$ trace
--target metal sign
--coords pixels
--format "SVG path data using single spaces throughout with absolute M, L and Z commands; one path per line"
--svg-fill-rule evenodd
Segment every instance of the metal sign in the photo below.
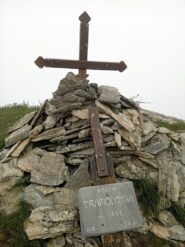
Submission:
M 108 233 L 112 233 L 116 232 L 129 230 L 138 228 L 142 226 L 142 222 L 134 189 L 132 182 L 126 182 L 122 183 L 117 183 L 97 186 L 81 188 L 78 193 L 80 216 L 81 230 L 83 236 L 96 236 Z
M 35 64 L 40 68 L 47 67 L 60 68 L 64 68 L 79 69 L 79 77 L 82 79 L 86 78 L 86 71 L 87 69 L 96 70 L 116 70 L 121 72 L 125 70 L 127 68 L 126 64 L 122 61 L 120 63 L 110 62 L 87 61 L 88 53 L 88 42 L 89 24 L 88 24 L 91 19 L 89 15 L 85 12 L 81 15 L 80 14 L 79 20 L 81 21 L 80 28 L 80 43 L 79 60 L 74 60 L 56 59 L 52 59 L 44 58 L 40 56 L 36 59 Z

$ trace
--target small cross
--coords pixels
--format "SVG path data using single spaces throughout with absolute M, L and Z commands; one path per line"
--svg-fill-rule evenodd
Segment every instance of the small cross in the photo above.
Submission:
M 79 60 L 72 60 L 56 59 L 52 59 L 44 58 L 40 56 L 36 59 L 35 64 L 40 68 L 47 67 L 60 68 L 64 68 L 79 69 L 79 76 L 82 80 L 83 79 L 87 77 L 86 72 L 87 69 L 94 70 L 116 70 L 121 72 L 125 70 L 127 68 L 126 64 L 122 61 L 120 63 L 112 62 L 105 62 L 89 61 L 87 60 L 88 54 L 88 40 L 89 26 L 89 22 L 91 19 L 89 15 L 85 12 L 80 15 L 79 20 L 81 21 L 80 26 L 80 43 Z

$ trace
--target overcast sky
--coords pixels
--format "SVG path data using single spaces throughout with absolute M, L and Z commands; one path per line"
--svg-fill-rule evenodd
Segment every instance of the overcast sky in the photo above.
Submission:
M 137 100 L 144 102 L 141 106 L 147 109 L 185 119 L 185 0 L 66 0 L 0 0 L 0 74 L 0 106 L 12 103 L 20 103 L 24 101 L 33 104 L 39 104 L 47 98 L 51 98 L 58 85 L 59 81 L 71 70 L 47 68 L 40 69 L 33 63 L 38 56 L 46 58 L 78 59 L 79 53 L 79 15 L 85 10 L 91 17 L 89 32 L 89 47 L 88 60 L 118 62 L 124 60 L 128 67 L 123 73 L 106 71 L 88 71 L 90 81 L 103 85 L 116 86 L 124 96 L 130 97 L 138 96 Z M 77 73 L 77 69 L 72 71 Z

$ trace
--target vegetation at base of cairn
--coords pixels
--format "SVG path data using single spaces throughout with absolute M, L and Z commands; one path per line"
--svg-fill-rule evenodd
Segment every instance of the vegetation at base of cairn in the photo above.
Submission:
M 30 106 L 26 103 L 20 104 L 16 104 L 15 102 L 15 104 L 3 106 L 4 107 L 0 107 L 0 148 L 1 150 L 4 146 L 4 139 L 7 133 L 6 134 L 7 129 L 11 126 L 18 120 L 26 114 L 33 111 L 38 110 L 38 107 L 36 106 Z
M 138 200 L 139 200 L 141 204 L 143 209 L 143 214 L 144 212 L 145 216 L 150 218 L 152 217 L 156 217 L 158 214 L 158 204 L 160 199 L 160 195 L 158 193 L 158 189 L 146 179 L 140 179 L 142 180 L 135 181 L 135 186 L 138 192 Z
M 178 121 L 178 122 L 170 124 L 170 123 L 164 121 L 158 120 L 153 121 L 160 127 L 164 127 L 172 131 L 178 132 L 179 131 L 185 130 L 185 121 L 181 120 Z
M 177 221 L 185 227 L 185 208 L 183 208 L 176 203 L 173 203 L 170 209 L 169 209 L 171 212 L 175 217 Z
M 43 247 L 44 245 L 44 241 L 33 240 L 31 241 L 28 239 L 26 233 L 24 232 L 24 228 L 23 223 L 28 216 L 30 215 L 30 211 L 29 206 L 27 203 L 21 201 L 20 204 L 20 208 L 18 212 L 8 215 L 0 215 L 0 246 L 7 247 Z
M 169 242 L 163 239 L 159 238 L 150 232 L 147 234 L 147 238 L 146 245 L 147 243 L 146 247 L 170 247 L 172 246 Z
M 134 247 L 170 247 L 175 246 L 172 243 L 164 239 L 162 239 L 158 237 L 152 233 L 150 232 L 146 233 L 130 232 L 128 234 L 132 241 Z
M 22 189 L 25 189 L 23 188 L 29 185 L 30 185 L 30 181 L 31 175 L 29 173 L 25 173 L 24 176 L 25 177 L 21 177 L 10 190 L 14 189 L 16 187 L 22 187 Z

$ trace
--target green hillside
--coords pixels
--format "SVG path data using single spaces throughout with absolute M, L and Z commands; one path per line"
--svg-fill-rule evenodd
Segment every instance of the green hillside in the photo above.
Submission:
M 24 103 L 22 104 L 18 104 L 14 103 L 16 104 L 7 105 L 2 107 L 0 107 L 0 151 L 4 145 L 4 138 L 5 138 L 7 133 L 6 132 L 8 128 L 8 127 L 12 126 L 15 122 L 27 113 L 31 112 L 39 108 L 35 106 L 29 106 L 29 105 Z

